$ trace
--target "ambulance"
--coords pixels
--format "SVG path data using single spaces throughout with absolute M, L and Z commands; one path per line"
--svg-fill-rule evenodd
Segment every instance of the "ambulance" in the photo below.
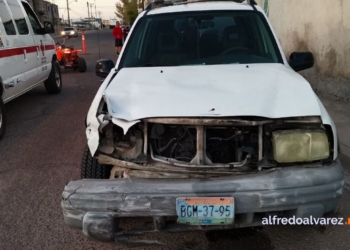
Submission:
M 54 33 L 54 28 L 51 22 L 46 22 L 42 25 L 37 16 L 27 1 L 19 0 L 0 0 L 0 139 L 4 136 L 6 127 L 6 112 L 4 104 L 12 100 L 38 86 L 44 84 L 46 89 L 49 94 L 57 94 L 61 92 L 62 85 L 60 69 L 56 59 L 55 47 L 55 43 L 53 39 L 49 34 Z

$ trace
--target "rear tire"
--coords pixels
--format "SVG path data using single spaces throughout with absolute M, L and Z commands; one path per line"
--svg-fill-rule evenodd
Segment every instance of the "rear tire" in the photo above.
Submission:
M 80 72 L 86 72 L 87 68 L 85 59 L 80 57 L 77 58 L 78 67 Z
M 81 179 L 109 179 L 112 167 L 111 166 L 99 164 L 97 159 L 91 156 L 90 149 L 89 151 L 88 145 L 85 149 L 83 156 L 81 168 Z
M 1 97 L 0 98 L 0 139 L 3 138 L 4 134 L 5 134 L 6 126 L 6 115 L 3 101 Z
M 57 61 L 52 61 L 52 66 L 50 74 L 48 78 L 45 82 L 45 87 L 48 93 L 51 94 L 57 94 L 61 92 L 62 86 L 62 80 L 61 76 L 60 67 Z

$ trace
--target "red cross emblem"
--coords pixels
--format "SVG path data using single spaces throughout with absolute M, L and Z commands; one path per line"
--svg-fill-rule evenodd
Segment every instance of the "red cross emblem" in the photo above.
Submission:
M 42 52 L 42 55 L 45 56 L 45 46 L 43 44 L 42 40 L 40 40 L 41 44 L 40 48 Z

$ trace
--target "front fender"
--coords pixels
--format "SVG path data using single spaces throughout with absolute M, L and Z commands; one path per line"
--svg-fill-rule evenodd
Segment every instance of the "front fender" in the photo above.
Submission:
M 99 114 L 99 110 L 100 106 L 104 103 L 103 96 L 104 91 L 107 87 L 112 78 L 115 73 L 115 69 L 114 71 L 113 69 L 101 85 L 91 105 L 86 118 L 86 135 L 88 143 L 88 146 L 92 155 L 93 156 L 94 156 L 97 150 L 99 143 L 99 131 L 100 123 L 97 117 Z

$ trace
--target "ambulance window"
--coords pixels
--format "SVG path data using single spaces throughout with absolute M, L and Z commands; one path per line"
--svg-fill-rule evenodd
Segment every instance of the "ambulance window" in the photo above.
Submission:
M 0 1 L 0 22 L 2 21 L 3 24 L 7 35 L 16 35 L 16 32 L 14 24 L 7 8 L 4 1 Z
M 25 18 L 24 13 L 21 8 L 17 1 L 18 0 L 7 0 L 8 4 L 13 16 L 13 18 L 16 24 L 17 28 L 18 31 L 20 35 L 28 35 L 29 33 L 28 25 L 27 24 Z
M 22 3 L 22 4 L 24 8 L 34 32 L 34 34 L 38 35 L 39 34 L 42 27 L 36 16 L 31 8 L 27 3 L 23 2 Z

